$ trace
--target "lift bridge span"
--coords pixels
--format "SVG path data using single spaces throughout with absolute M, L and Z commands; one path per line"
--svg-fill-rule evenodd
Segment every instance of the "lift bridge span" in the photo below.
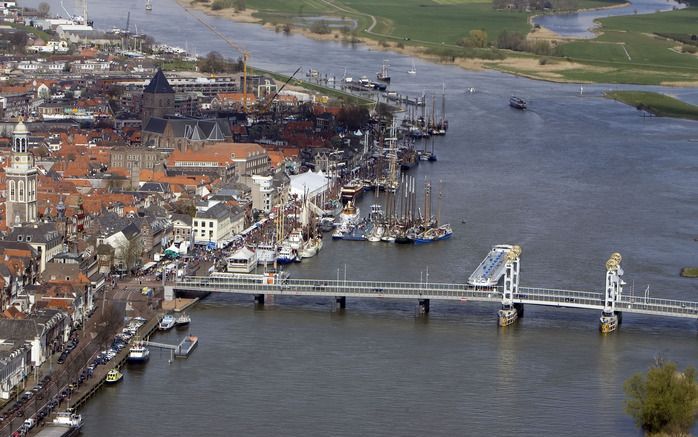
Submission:
M 415 300 L 418 304 L 418 310 L 422 313 L 429 313 L 430 300 L 488 302 L 501 304 L 502 308 L 499 312 L 500 325 L 507 325 L 523 314 L 524 305 L 536 305 L 566 308 L 576 308 L 600 311 L 602 330 L 605 322 L 612 318 L 616 323 L 604 330 L 609 333 L 619 324 L 621 313 L 629 313 L 680 318 L 698 319 L 698 302 L 657 298 L 646 296 L 629 296 L 622 293 L 624 282 L 620 279 L 623 273 L 620 267 L 620 254 L 613 254 L 606 266 L 606 290 L 600 292 L 528 287 L 518 286 L 520 253 L 519 249 L 507 256 L 503 285 L 489 287 L 458 283 L 406 282 L 310 279 L 292 279 L 270 274 L 262 275 L 226 274 L 207 276 L 185 276 L 165 286 L 165 299 L 173 299 L 178 293 L 190 291 L 209 292 L 218 292 L 253 295 L 257 303 L 263 304 L 265 296 L 308 296 L 333 298 L 340 309 L 346 306 L 346 297 Z M 502 322 L 503 312 L 508 321 Z

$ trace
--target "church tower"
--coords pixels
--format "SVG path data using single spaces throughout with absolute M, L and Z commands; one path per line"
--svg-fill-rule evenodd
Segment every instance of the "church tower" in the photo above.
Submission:
M 142 98 L 142 129 L 146 128 L 150 119 L 154 117 L 161 118 L 168 114 L 175 113 L 175 91 L 170 85 L 162 70 L 158 70 L 148 85 L 144 88 Z
M 11 227 L 24 223 L 31 223 L 37 221 L 37 176 L 38 172 L 35 166 L 33 154 L 29 152 L 29 132 L 21 119 L 14 129 L 12 139 L 12 151 L 9 165 L 5 168 L 7 189 L 6 212 L 6 226 Z

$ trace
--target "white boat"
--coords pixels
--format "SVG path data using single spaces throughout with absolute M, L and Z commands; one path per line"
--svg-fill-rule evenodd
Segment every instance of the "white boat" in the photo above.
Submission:
M 129 350 L 128 361 L 131 362 L 146 362 L 149 358 L 149 349 L 146 348 L 144 344 L 140 342 L 136 342 Z
M 302 231 L 299 229 L 295 229 L 297 230 L 292 231 L 287 238 L 286 243 L 291 249 L 296 251 L 300 251 L 304 243 Z
M 79 430 L 83 425 L 83 420 L 81 415 L 69 412 L 58 412 L 52 423 L 55 425 L 67 427 L 73 430 Z
M 314 237 L 305 242 L 302 249 L 300 253 L 301 258 L 309 258 L 315 256 L 319 251 L 322 247 L 322 239 L 319 237 Z
M 145 6 L 145 10 L 147 11 L 151 11 L 152 9 L 152 4 L 151 0 L 146 0 Z
M 381 225 L 377 225 L 372 228 L 370 235 L 367 238 L 368 241 L 373 242 L 377 242 L 381 241 L 382 238 L 385 233 L 385 228 Z
M 164 316 L 163 317 L 159 323 L 158 328 L 160 330 L 168 330 L 175 326 L 175 319 L 173 315 L 168 314 Z
M 416 66 L 414 61 L 413 59 L 411 69 L 406 72 L 409 74 L 416 74 Z
M 353 201 L 349 201 L 344 208 L 338 217 L 338 223 L 340 226 L 344 224 L 349 225 L 354 224 L 358 222 L 360 218 L 360 209 L 354 205 Z
M 257 263 L 262 265 L 267 264 L 272 264 L 275 262 L 277 255 L 277 249 L 276 245 L 272 244 L 265 243 L 261 243 L 256 246 L 257 259 Z
M 186 327 L 190 324 L 191 320 L 191 318 L 188 314 L 184 313 L 182 313 L 178 315 L 178 316 L 175 320 L 175 325 L 177 328 L 181 328 Z
M 297 256 L 297 252 L 292 249 L 288 244 L 284 244 L 281 248 L 276 259 L 278 264 L 288 264 L 297 261 L 298 257 Z

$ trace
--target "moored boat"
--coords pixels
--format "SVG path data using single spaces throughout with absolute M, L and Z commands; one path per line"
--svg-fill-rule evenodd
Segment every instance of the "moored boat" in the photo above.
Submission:
M 175 319 L 173 315 L 168 314 L 164 316 L 163 316 L 158 325 L 158 329 L 164 331 L 171 329 L 175 324 Z
M 191 320 L 191 318 L 188 314 L 184 313 L 182 313 L 178 315 L 178 316 L 175 320 L 175 324 L 176 328 L 182 328 L 186 327 L 190 324 Z
M 137 342 L 129 349 L 128 362 L 144 362 L 148 360 L 150 351 L 148 350 L 142 342 Z
M 315 256 L 319 251 L 322 247 L 322 239 L 319 237 L 314 237 L 303 243 L 303 246 L 300 252 L 301 258 L 309 258 Z
M 189 355 L 198 344 L 198 336 L 187 336 L 178 346 L 174 353 L 175 357 L 180 358 L 185 358 L 189 356 Z
M 60 412 L 56 413 L 56 416 L 52 422 L 52 424 L 60 426 L 69 428 L 73 430 L 79 430 L 83 425 L 83 420 L 81 415 L 73 413 L 67 411 L 65 412 Z
M 268 243 L 261 243 L 256 246 L 257 259 L 257 263 L 262 265 L 267 264 L 272 264 L 275 262 L 277 255 L 277 249 L 276 245 Z
M 391 80 L 391 78 L 388 71 L 388 65 L 386 61 L 384 61 L 379 72 L 376 75 L 378 80 L 381 81 L 389 83 Z
M 123 375 L 119 370 L 115 369 L 111 369 L 107 374 L 105 378 L 105 383 L 108 384 L 115 384 L 121 381 L 123 377 Z
M 292 249 L 288 244 L 284 244 L 279 251 L 276 260 L 278 264 L 287 264 L 295 262 L 297 259 L 297 252 Z

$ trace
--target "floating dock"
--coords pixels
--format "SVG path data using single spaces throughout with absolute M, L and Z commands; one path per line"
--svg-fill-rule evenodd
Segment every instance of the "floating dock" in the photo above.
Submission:
M 478 266 L 468 279 L 468 284 L 474 286 L 480 286 L 489 287 L 496 286 L 503 275 L 504 275 L 505 265 L 508 253 L 512 250 L 513 246 L 509 245 L 495 245 L 492 249 Z

